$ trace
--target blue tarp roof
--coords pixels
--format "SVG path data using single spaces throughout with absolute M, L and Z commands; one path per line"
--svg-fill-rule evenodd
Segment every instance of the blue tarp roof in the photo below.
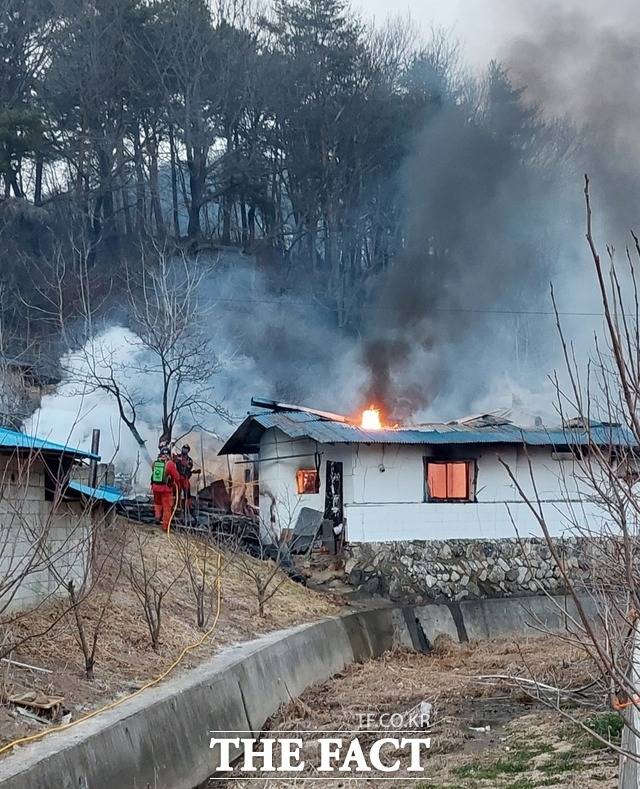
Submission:
M 0 452 L 4 449 L 12 450 L 21 449 L 72 455 L 76 457 L 94 459 L 99 460 L 99 456 L 87 451 L 42 439 L 4 427 L 0 427 Z
M 94 499 L 103 501 L 114 504 L 121 500 L 123 497 L 122 491 L 117 488 L 110 486 L 99 486 L 94 488 L 84 484 L 76 480 L 71 480 L 68 484 L 68 488 Z
M 417 427 L 374 430 L 365 430 L 356 425 L 323 418 L 311 413 L 292 411 L 277 411 L 251 414 L 242 423 L 221 449 L 219 454 L 251 454 L 257 452 L 261 436 L 268 428 L 278 428 L 291 438 L 309 438 L 320 443 L 414 444 L 425 445 L 470 444 L 521 444 L 545 446 L 585 445 L 594 442 L 602 446 L 636 447 L 634 436 L 626 426 L 600 423 L 592 425 L 589 429 L 562 427 L 540 427 L 524 428 L 509 423 L 479 427 L 459 423 L 422 425 Z

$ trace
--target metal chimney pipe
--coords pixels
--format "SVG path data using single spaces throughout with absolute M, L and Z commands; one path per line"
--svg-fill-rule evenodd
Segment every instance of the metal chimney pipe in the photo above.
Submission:
M 89 483 L 90 487 L 95 488 L 97 485 L 98 463 L 97 458 L 92 458 L 90 462 Z M 100 429 L 92 429 L 91 453 L 94 455 L 98 455 L 100 442 Z

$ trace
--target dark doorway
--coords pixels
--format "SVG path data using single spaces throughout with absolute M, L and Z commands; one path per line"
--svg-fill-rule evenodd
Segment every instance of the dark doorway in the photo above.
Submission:
M 326 479 L 324 520 L 330 524 L 332 540 L 329 544 L 334 553 L 338 553 L 344 540 L 343 486 L 343 462 L 326 460 Z

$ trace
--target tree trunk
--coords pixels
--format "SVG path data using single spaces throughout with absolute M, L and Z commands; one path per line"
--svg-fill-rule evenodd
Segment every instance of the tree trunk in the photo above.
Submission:
M 206 176 L 204 161 L 204 156 L 201 151 L 194 151 L 191 157 L 188 157 L 189 183 L 190 195 L 189 213 L 187 235 L 190 240 L 198 239 L 202 233 L 200 218 L 201 209 L 204 199 L 204 195 Z
M 38 154 L 36 159 L 35 170 L 34 199 L 34 203 L 37 207 L 42 205 L 42 192 L 43 170 L 43 159 L 42 154 Z
M 276 241 L 276 245 L 281 254 L 285 254 L 286 250 L 285 224 L 283 215 L 282 200 L 282 183 L 277 179 L 275 187 L 275 191 L 273 201 L 273 207 Z
M 316 219 L 310 215 L 302 225 L 301 231 L 306 234 L 307 244 L 307 251 L 310 267 L 313 272 L 317 272 L 319 267 L 318 262 L 318 254 L 316 245 L 317 225 Z
M 135 222 L 136 232 L 140 235 L 145 234 L 145 189 L 142 156 L 142 149 L 139 137 L 139 130 L 133 135 L 134 153 L 134 163 L 136 182 L 136 199 Z
M 98 195 L 95 201 L 93 211 L 91 227 L 93 236 L 92 240 L 94 245 L 95 246 L 100 238 L 102 231 L 102 203 L 103 199 L 102 195 Z
M 79 604 L 75 592 L 75 586 L 72 579 L 68 584 L 67 589 L 70 601 L 73 608 L 76 625 L 78 631 L 78 635 L 85 662 L 85 670 L 87 679 L 92 680 L 94 676 L 93 672 L 94 660 L 88 645 L 85 632 L 83 620 L 79 608 Z
M 254 205 L 251 205 L 249 209 L 247 218 L 248 224 L 248 244 L 249 248 L 253 247 L 255 240 L 255 229 L 256 225 L 255 220 L 255 214 L 256 210 Z
M 205 588 L 203 582 L 203 586 L 198 588 L 197 593 L 197 625 L 199 629 L 203 629 L 205 625 L 204 600 L 205 602 Z
M 114 220 L 114 206 L 112 176 L 111 158 L 104 150 L 100 150 L 98 157 L 99 161 L 100 183 L 101 209 L 104 233 L 109 236 L 113 234 L 114 230 L 113 224 Z
M 130 236 L 132 231 L 131 215 L 129 204 L 129 196 L 126 181 L 126 172 L 124 146 L 124 141 L 121 136 L 117 141 L 116 154 L 117 158 L 116 163 L 116 174 L 117 194 L 121 203 L 122 215 L 124 219 L 124 231 L 126 236 Z
M 230 177 L 227 178 L 226 191 L 222 198 L 222 233 L 221 240 L 224 245 L 231 245 L 231 217 L 233 202 L 232 189 L 234 185 L 234 177 L 232 172 Z M 229 163 L 234 161 L 234 148 L 233 135 L 228 121 L 225 125 L 227 168 L 229 167 Z M 227 175 L 230 175 L 228 170 Z
M 165 236 L 165 226 L 160 197 L 158 165 L 158 143 L 155 135 L 149 144 L 149 173 L 150 189 L 152 208 L 158 235 Z
M 248 245 L 248 224 L 246 204 L 243 193 L 240 196 L 240 206 L 241 228 L 241 244 L 243 249 L 246 249 Z
M 231 209 L 232 201 L 229 193 L 225 193 L 222 198 L 222 214 L 223 220 L 221 240 L 224 245 L 231 245 Z
M 118 255 L 118 234 L 115 220 L 113 178 L 113 164 L 111 154 L 106 150 L 109 144 L 105 139 L 103 147 L 99 148 L 97 153 L 100 183 L 99 192 L 99 198 L 96 205 L 96 217 L 102 217 L 101 238 L 107 248 L 108 254 L 117 259 Z
M 22 198 L 23 194 L 19 184 L 16 171 L 11 169 L 9 174 L 10 184 L 12 188 L 15 198 Z
M 179 208 L 178 207 L 178 189 L 177 180 L 175 144 L 173 132 L 173 129 L 170 125 L 169 130 L 170 156 L 171 189 L 172 197 L 172 206 L 174 233 L 176 239 L 180 238 Z

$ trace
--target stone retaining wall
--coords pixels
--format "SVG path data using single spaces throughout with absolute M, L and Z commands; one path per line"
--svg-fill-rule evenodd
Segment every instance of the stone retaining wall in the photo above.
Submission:
M 545 591 L 556 593 L 563 591 L 560 569 L 555 563 L 544 539 L 531 538 L 524 540 L 509 539 L 489 541 L 477 540 L 414 541 L 348 544 L 345 548 L 345 570 L 347 579 L 350 584 L 371 594 L 380 594 L 396 601 L 410 601 L 420 603 L 427 600 L 502 597 L 517 596 Z M 572 538 L 555 541 L 556 546 L 572 576 L 578 579 L 589 570 L 588 547 L 582 540 Z

